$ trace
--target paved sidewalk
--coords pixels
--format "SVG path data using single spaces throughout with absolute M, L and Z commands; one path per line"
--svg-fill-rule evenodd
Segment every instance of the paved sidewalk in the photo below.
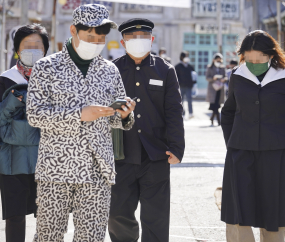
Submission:
M 170 235 L 170 242 L 203 241 L 214 241 L 225 242 L 225 224 L 220 221 L 220 212 L 215 203 L 214 191 L 222 185 L 223 169 L 226 150 L 222 135 L 221 127 L 210 127 L 208 103 L 204 102 L 194 102 L 194 113 L 195 117 L 189 120 L 185 121 L 186 141 L 186 149 L 184 159 L 182 163 L 171 167 L 171 212 Z M 27 216 L 27 236 L 26 241 L 31 242 L 35 231 L 35 226 L 36 220 L 31 216 Z M 74 228 L 72 221 L 72 216 L 70 216 L 68 232 L 65 236 L 65 242 L 72 242 Z M 4 230 L 4 221 L 0 220 L 0 242 L 4 242 L 5 235 Z M 105 242 L 111 242 L 107 233 Z M 255 229 L 255 235 L 258 239 L 258 230 Z M 137 211 L 137 216 L 139 219 L 139 211 Z

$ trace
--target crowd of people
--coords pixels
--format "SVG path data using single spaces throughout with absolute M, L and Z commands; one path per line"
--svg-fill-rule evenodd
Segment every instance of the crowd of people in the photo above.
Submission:
M 192 99 L 194 86 L 197 82 L 197 75 L 190 63 L 189 54 L 183 51 L 180 55 L 180 62 L 175 67 L 171 65 L 165 48 L 161 48 L 158 55 L 151 54 L 153 24 L 151 20 L 138 18 L 126 20 L 118 28 L 122 37 L 121 44 L 126 50 L 126 54 L 112 62 L 103 58 L 100 54 L 105 45 L 105 38 L 112 28 L 116 29 L 118 25 L 109 19 L 109 11 L 101 4 L 87 4 L 76 8 L 73 13 L 73 23 L 70 27 L 71 36 L 64 44 L 62 51 L 46 57 L 49 46 L 47 31 L 42 25 L 34 24 L 20 27 L 15 34 L 14 48 L 19 57 L 15 66 L 0 75 L 0 183 L 3 217 L 6 222 L 6 242 L 25 242 L 25 216 L 33 213 L 37 220 L 34 242 L 62 242 L 67 229 L 69 213 L 73 213 L 74 231 L 74 241 L 81 242 L 85 241 L 104 242 L 107 227 L 112 242 L 139 241 L 139 225 L 134 213 L 141 202 L 141 242 L 169 242 L 170 194 L 170 164 L 176 164 L 182 161 L 185 147 L 183 119 L 186 113 L 181 102 L 188 100 L 189 118 L 193 117 Z M 285 56 L 278 43 L 266 32 L 259 30 L 250 33 L 243 40 L 239 48 L 240 63 L 234 60 L 230 62 L 231 70 L 226 70 L 223 64 L 223 56 L 219 53 L 215 54 L 206 74 L 208 89 L 207 99 L 213 112 L 211 118 L 212 126 L 215 116 L 222 128 L 227 149 L 224 173 L 221 218 L 227 225 L 227 242 L 255 242 L 251 227 L 261 228 L 261 242 L 284 242 L 285 212 L 285 181 L 283 177 L 285 140 L 282 131 L 285 123 L 283 105 L 285 91 L 283 85 L 285 78 Z M 220 117 L 219 110 L 225 100 Z

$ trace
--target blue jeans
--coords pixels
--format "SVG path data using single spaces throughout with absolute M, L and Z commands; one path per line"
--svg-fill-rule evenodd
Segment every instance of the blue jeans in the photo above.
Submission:
M 188 106 L 189 114 L 192 114 L 193 113 L 192 102 L 192 88 L 182 87 L 179 89 L 181 90 L 182 102 L 185 100 L 185 96 L 188 103 Z M 183 115 L 185 115 L 185 109 L 183 112 Z

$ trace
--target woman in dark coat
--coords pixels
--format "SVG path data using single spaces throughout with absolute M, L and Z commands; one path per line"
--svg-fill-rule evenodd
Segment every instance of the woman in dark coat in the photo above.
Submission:
M 213 58 L 212 64 L 207 67 L 206 75 L 206 79 L 208 82 L 207 95 L 206 99 L 210 104 L 209 110 L 213 111 L 211 118 L 210 119 L 213 127 L 213 123 L 215 116 L 217 117 L 218 125 L 220 125 L 220 115 L 219 111 L 220 107 L 220 104 L 224 103 L 224 88 L 223 83 L 227 80 L 226 75 L 225 67 L 222 65 L 223 61 L 223 57 L 221 53 L 216 53 Z
M 227 240 L 235 242 L 255 241 L 251 227 L 260 227 L 261 241 L 266 242 L 284 242 L 285 212 L 285 113 L 285 56 L 278 43 L 266 32 L 258 30 L 248 34 L 243 41 L 238 51 L 241 65 L 233 70 L 229 84 L 229 95 L 222 110 L 221 123 L 227 148 L 227 153 L 224 172 L 221 216 L 221 220 L 227 223 Z
M 40 139 L 40 133 L 39 129 L 31 127 L 28 123 L 26 117 L 26 96 L 28 83 L 33 64 L 45 55 L 49 47 L 48 36 L 45 28 L 36 24 L 20 27 L 15 34 L 14 43 L 15 52 L 19 55 L 19 59 L 16 65 L 7 71 L 1 74 L 0 79 L 0 178 L 0 184 L 3 216 L 3 220 L 6 220 L 6 242 L 25 242 L 25 216 L 32 213 L 36 214 L 36 183 L 34 178 L 35 168 L 37 160 L 39 139 Z

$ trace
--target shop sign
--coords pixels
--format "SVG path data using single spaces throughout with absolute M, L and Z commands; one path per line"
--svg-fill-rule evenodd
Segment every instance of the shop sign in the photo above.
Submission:
M 114 49 L 119 49 L 120 47 L 119 43 L 117 42 L 119 41 L 109 41 L 107 45 L 107 49 L 109 50 Z
M 217 17 L 217 0 L 194 0 L 192 8 L 194 18 L 195 17 L 203 17 L 207 18 L 212 17 Z M 228 19 L 239 19 L 240 11 L 240 1 L 238 0 L 221 0 L 222 14 L 223 18 Z
M 195 27 L 195 33 L 198 34 L 217 34 L 219 29 L 218 25 L 214 24 L 196 24 Z M 230 26 L 228 25 L 222 25 L 222 34 L 229 34 L 230 32 Z

